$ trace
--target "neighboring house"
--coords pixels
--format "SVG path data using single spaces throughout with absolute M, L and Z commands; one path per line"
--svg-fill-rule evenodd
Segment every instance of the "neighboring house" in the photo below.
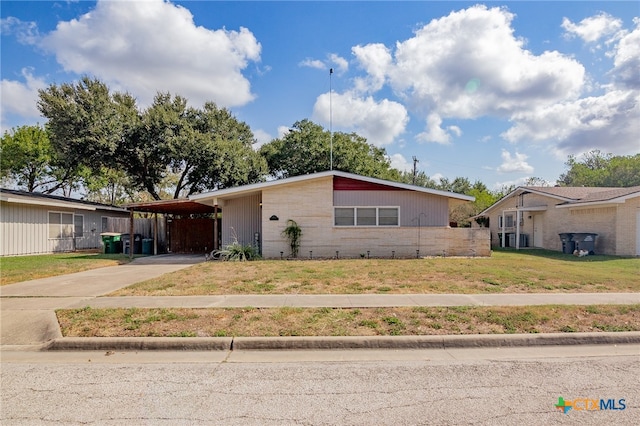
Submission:
M 593 244 L 593 253 L 626 256 L 640 256 L 640 186 L 626 188 L 578 187 L 519 187 L 474 218 L 489 219 L 492 245 L 520 248 L 525 247 L 536 247 L 567 252 L 572 252 L 571 248 L 582 250 Z M 594 241 L 579 241 L 585 238 L 585 234 L 596 234 Z M 577 234 L 571 240 L 567 240 L 567 235 L 563 235 L 564 243 L 559 234 Z
M 189 196 L 190 200 L 210 206 L 222 212 L 221 229 L 221 245 L 217 240 L 213 246 L 222 247 L 236 240 L 242 244 L 252 244 L 258 246 L 264 258 L 288 257 L 290 251 L 287 239 L 281 235 L 289 219 L 296 221 L 302 231 L 299 257 L 307 258 L 360 257 L 414 257 L 427 255 L 464 256 L 490 256 L 489 232 L 485 229 L 453 228 L 449 226 L 449 212 L 456 204 L 474 201 L 474 197 L 335 171 L 316 173 Z
M 129 213 L 126 209 L 64 197 L 4 189 L 0 189 L 0 256 L 21 255 L 70 251 L 74 250 L 100 248 L 101 244 L 100 232 L 108 231 L 109 218 L 129 218 Z

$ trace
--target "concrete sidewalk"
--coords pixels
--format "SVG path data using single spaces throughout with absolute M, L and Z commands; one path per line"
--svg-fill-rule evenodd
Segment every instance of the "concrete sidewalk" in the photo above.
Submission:
M 182 347 L 212 347 L 220 344 L 202 340 L 195 344 L 184 338 L 151 341 L 164 343 L 149 343 L 144 339 L 96 339 L 72 339 L 62 339 L 54 310 L 68 308 L 172 308 L 280 307 L 322 307 L 345 308 L 424 306 L 512 306 L 543 305 L 640 304 L 640 293 L 551 293 L 529 294 L 418 294 L 298 295 L 253 295 L 118 297 L 104 297 L 100 296 L 141 281 L 155 278 L 163 274 L 179 270 L 204 260 L 202 256 L 174 256 L 144 257 L 128 264 L 9 285 L 0 288 L 1 325 L 0 330 L 0 350 L 28 347 L 39 348 L 52 340 L 54 348 L 84 346 L 88 348 L 108 344 L 115 347 L 171 349 L 178 343 Z M 354 347 L 407 347 L 408 340 L 414 345 L 432 344 L 432 340 L 441 342 L 442 337 L 427 339 L 422 336 L 405 336 L 404 339 L 385 338 L 379 341 L 371 338 L 350 338 L 346 340 L 321 338 L 249 340 L 255 348 L 265 349 L 265 345 L 275 348 L 293 348 L 289 345 L 303 348 Z M 588 339 L 567 333 L 552 339 L 536 338 L 538 342 L 561 344 L 590 343 L 601 343 L 604 335 L 598 332 Z M 479 340 L 492 345 L 504 342 L 513 345 L 513 338 L 480 335 L 453 340 L 476 346 L 480 345 Z M 640 343 L 640 334 L 617 333 L 606 342 Z M 520 344 L 535 344 L 530 334 L 520 337 Z M 234 339 L 237 344 L 246 344 L 246 339 Z
M 40 279 L 7 285 L 0 287 L 0 349 L 18 346 L 30 346 L 35 347 L 56 338 L 62 337 L 54 310 L 74 306 L 83 306 L 84 302 L 138 282 L 155 278 L 166 273 L 176 271 L 204 261 L 204 257 L 200 255 L 171 255 L 136 259 L 129 264 L 96 269 L 65 275 Z

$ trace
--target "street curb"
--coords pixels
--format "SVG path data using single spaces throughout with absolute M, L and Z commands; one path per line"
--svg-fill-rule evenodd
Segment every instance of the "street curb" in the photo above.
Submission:
M 596 333 L 565 333 L 531 334 L 416 336 L 361 336 L 309 337 L 305 336 L 283 337 L 257 337 L 183 338 L 165 337 L 121 338 L 58 338 L 43 346 L 41 350 L 56 351 L 108 350 L 128 351 L 147 350 L 163 351 L 262 350 L 327 350 L 350 349 L 435 349 L 516 347 L 539 346 L 640 344 L 640 332 L 600 332 Z
M 53 340 L 42 347 L 42 350 L 55 351 L 81 351 L 86 350 L 90 351 L 105 350 L 132 351 L 140 350 L 169 351 L 198 351 L 231 350 L 233 338 L 229 337 L 200 338 L 162 337 L 145 337 L 141 338 L 133 337 L 78 338 L 76 337 L 64 337 Z

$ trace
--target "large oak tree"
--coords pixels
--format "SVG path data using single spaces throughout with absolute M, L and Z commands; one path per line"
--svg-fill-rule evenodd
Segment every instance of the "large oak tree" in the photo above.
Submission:
M 49 120 L 47 125 L 54 150 L 75 166 L 90 171 L 90 176 L 85 176 L 88 188 L 94 188 L 105 180 L 111 184 L 117 179 L 119 185 L 127 185 L 124 191 L 143 190 L 154 199 L 165 198 L 167 182 L 173 182 L 169 197 L 176 198 L 196 192 L 260 181 L 266 174 L 266 162 L 252 148 L 255 139 L 248 125 L 239 121 L 227 110 L 209 102 L 201 109 L 189 107 L 186 99 L 166 93 L 158 93 L 148 108 L 140 110 L 132 96 L 125 93 L 111 93 L 108 87 L 98 80 L 85 77 L 78 82 L 52 86 L 40 91 L 39 110 Z

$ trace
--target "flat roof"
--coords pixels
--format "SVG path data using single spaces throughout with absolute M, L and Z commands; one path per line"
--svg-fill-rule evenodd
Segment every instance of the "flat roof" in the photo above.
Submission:
M 167 214 L 187 215 L 190 214 L 201 214 L 214 213 L 215 211 L 214 207 L 186 199 L 176 199 L 172 200 L 161 200 L 157 201 L 133 203 L 123 206 L 136 212 L 145 212 Z

